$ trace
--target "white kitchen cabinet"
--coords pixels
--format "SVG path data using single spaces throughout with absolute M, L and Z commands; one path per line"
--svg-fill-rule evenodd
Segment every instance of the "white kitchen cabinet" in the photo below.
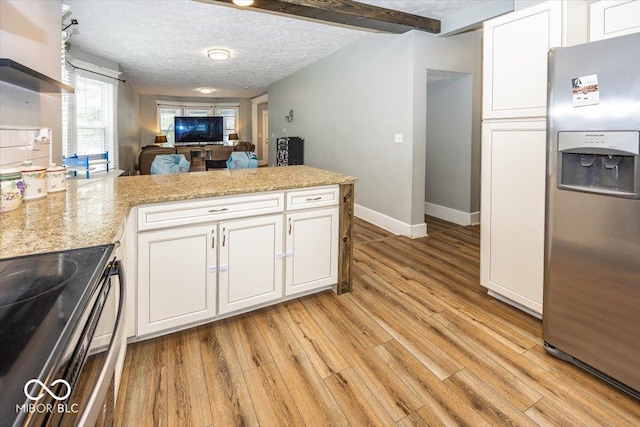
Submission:
M 336 184 L 332 186 L 316 187 L 308 189 L 289 191 L 286 194 L 286 210 L 288 211 L 326 207 L 338 205 L 339 193 L 339 188 Z
M 548 1 L 516 12 L 510 13 L 484 23 L 483 92 L 483 119 L 490 119 L 537 117 L 546 115 L 547 80 L 547 52 L 552 47 L 562 46 L 562 15 L 563 3 L 559 1 Z
M 137 332 L 138 336 L 157 332 L 212 318 L 216 315 L 216 233 L 216 224 L 182 228 L 175 228 L 138 234 L 138 313 Z
M 640 32 L 640 0 L 602 0 L 594 2 L 590 6 L 590 15 L 589 40 L 594 41 Z
M 292 213 L 288 213 L 286 217 L 286 265 L 285 292 L 287 296 L 324 288 L 329 288 L 337 282 L 338 257 L 338 220 L 339 212 L 338 207 L 331 208 L 317 209 Z
M 528 122 L 502 122 L 484 123 L 482 131 L 482 187 L 481 204 L 482 216 L 481 239 L 481 284 L 489 289 L 492 295 L 505 298 L 537 316 L 542 315 L 544 236 L 546 139 L 546 121 L 540 120 Z
M 137 209 L 138 222 L 137 227 L 138 231 L 143 231 L 203 223 L 276 213 L 284 211 L 284 193 L 279 192 L 256 194 L 227 196 L 187 201 L 163 203 L 142 206 Z
M 219 314 L 224 314 L 272 301 L 282 297 L 283 289 L 283 215 L 271 215 L 247 219 L 222 222 L 218 224 L 219 236 Z
M 137 338 L 146 338 L 278 302 L 289 296 L 330 288 L 338 282 L 339 228 L 339 186 L 323 186 L 297 190 L 274 192 L 140 206 L 132 214 L 136 222 L 133 232 L 137 232 L 137 294 Z M 291 228 L 285 231 L 285 220 Z

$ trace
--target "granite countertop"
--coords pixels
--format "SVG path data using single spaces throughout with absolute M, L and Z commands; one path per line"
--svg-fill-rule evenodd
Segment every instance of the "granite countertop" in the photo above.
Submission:
M 112 243 L 116 240 L 120 226 L 132 207 L 144 204 L 239 194 L 272 191 L 328 185 L 354 183 L 357 178 L 306 166 L 288 166 L 233 170 L 220 170 L 171 175 L 152 175 L 109 178 L 83 185 L 81 181 L 67 181 L 67 191 L 50 194 L 42 199 L 25 202 L 16 210 L 0 214 L 0 258 L 93 246 Z

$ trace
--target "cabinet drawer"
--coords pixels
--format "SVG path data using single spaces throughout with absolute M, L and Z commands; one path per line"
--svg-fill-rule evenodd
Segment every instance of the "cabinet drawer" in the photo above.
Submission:
M 328 186 L 326 187 L 317 187 L 309 189 L 297 191 L 291 191 L 287 192 L 287 211 L 320 207 L 329 206 L 334 206 L 339 204 L 339 186 Z
M 138 208 L 138 230 L 140 231 L 213 221 L 282 212 L 284 208 L 284 193 L 270 193 L 264 194 L 224 198 L 214 198 L 197 201 L 142 206 Z

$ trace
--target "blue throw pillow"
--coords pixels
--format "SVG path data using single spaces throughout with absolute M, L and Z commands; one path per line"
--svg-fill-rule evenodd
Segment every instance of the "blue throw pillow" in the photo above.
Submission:
M 253 152 L 241 151 L 231 153 L 231 154 L 226 163 L 228 169 L 235 169 L 254 168 L 258 168 L 258 160 L 256 154 Z
M 150 172 L 152 175 L 159 174 L 171 174 L 189 172 L 190 162 L 186 160 L 185 156 L 181 154 L 171 154 L 167 155 L 157 155 L 151 165 Z

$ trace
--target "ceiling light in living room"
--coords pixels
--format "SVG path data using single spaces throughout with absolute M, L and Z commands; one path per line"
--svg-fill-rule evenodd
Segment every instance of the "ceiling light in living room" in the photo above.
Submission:
M 197 90 L 204 94 L 209 94 L 216 90 L 214 88 L 206 87 L 201 87 L 203 88 L 198 88 Z
M 215 48 L 216 49 L 212 49 L 208 50 L 207 55 L 209 58 L 217 60 L 225 60 L 230 58 L 230 53 L 229 51 L 225 49 Z
M 235 5 L 242 6 L 244 7 L 252 5 L 254 2 L 254 0 L 232 0 Z

